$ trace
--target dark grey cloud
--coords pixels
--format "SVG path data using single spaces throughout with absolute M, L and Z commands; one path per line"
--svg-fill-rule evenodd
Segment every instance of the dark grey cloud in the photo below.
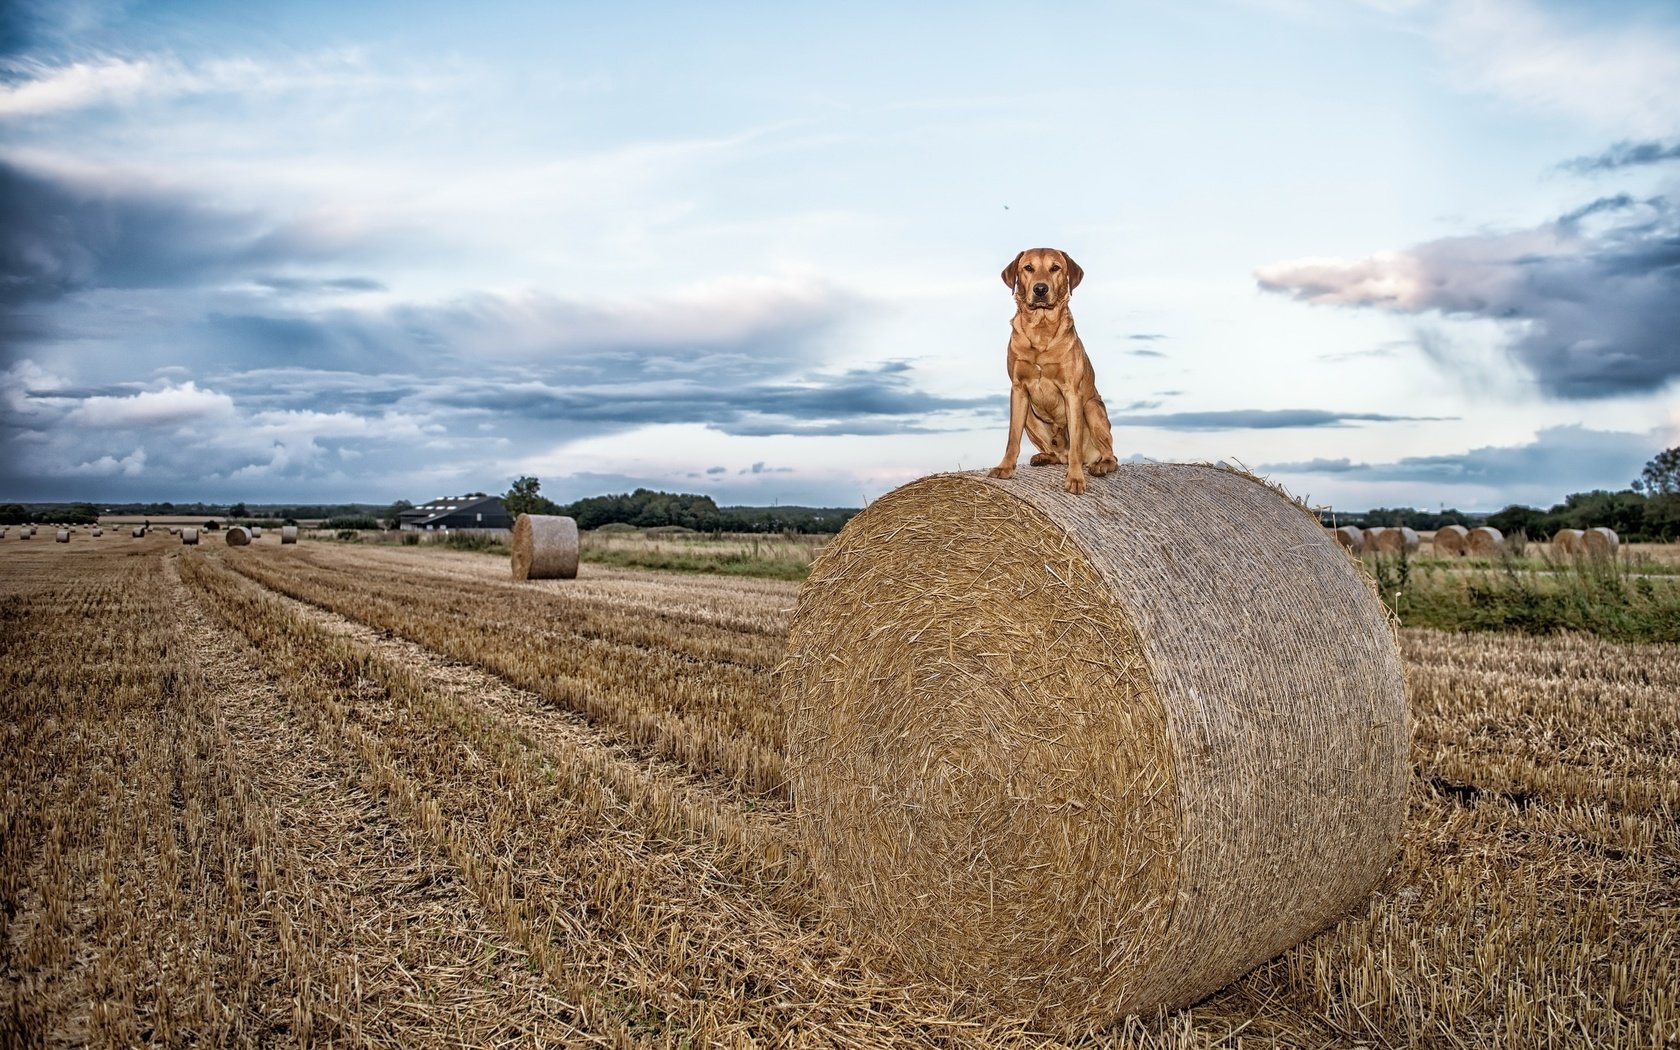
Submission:
M 315 227 L 277 222 L 268 217 L 207 206 L 182 195 L 162 190 L 101 185 L 41 175 L 0 159 L 0 309 L 55 300 L 89 289 L 166 289 L 225 283 L 281 265 L 311 263 L 334 258 L 348 250 L 345 242 Z
M 1660 141 L 1650 140 L 1637 142 L 1624 140 L 1613 145 L 1599 154 L 1576 157 L 1562 163 L 1559 167 L 1570 172 L 1581 174 L 1610 171 L 1680 159 L 1680 140 L 1665 143 Z
M 1262 267 L 1255 273 L 1261 288 L 1311 303 L 1382 308 L 1398 313 L 1486 319 L 1512 323 L 1508 352 L 1553 398 L 1586 399 L 1654 392 L 1680 376 L 1680 210 L 1666 196 L 1640 200 L 1624 194 L 1600 198 L 1533 229 L 1444 239 L 1358 261 L 1303 260 Z
M 1660 435 L 1595 430 L 1576 425 L 1541 429 L 1532 442 L 1514 446 L 1484 446 L 1456 454 L 1407 457 L 1388 463 L 1355 462 L 1348 458 L 1317 458 L 1305 461 L 1261 464 L 1257 469 L 1265 473 L 1333 476 L 1341 481 L 1412 482 L 1444 487 L 1467 486 L 1516 494 L 1530 493 L 1528 500 L 1550 502 L 1576 491 L 1625 488 L 1661 445 Z
M 304 294 L 377 292 L 389 290 L 384 283 L 370 277 L 352 276 L 330 279 L 317 279 L 268 275 L 255 277 L 254 283 L 279 293 L 291 295 Z
M 1339 427 L 1368 422 L 1436 421 L 1452 417 L 1426 417 L 1394 415 L 1378 413 L 1353 413 L 1306 409 L 1271 410 L 1248 409 L 1244 410 L 1194 411 L 1167 413 L 1131 414 L 1123 413 L 1111 414 L 1111 423 L 1116 426 L 1141 427 L 1156 427 L 1175 430 L 1216 430 Z
M 1135 333 L 1127 336 L 1126 339 L 1134 341 L 1159 341 L 1167 338 L 1166 335 L 1158 333 Z

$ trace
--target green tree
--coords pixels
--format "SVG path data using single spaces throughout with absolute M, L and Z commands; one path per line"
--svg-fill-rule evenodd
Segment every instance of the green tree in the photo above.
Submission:
M 1680 445 L 1661 452 L 1645 465 L 1640 478 L 1632 482 L 1633 489 L 1648 496 L 1664 496 L 1680 494 Z
M 385 511 L 384 518 L 387 529 L 396 530 L 400 525 L 400 516 L 402 512 L 412 508 L 413 504 L 405 499 L 398 499 Z
M 227 513 L 230 518 L 244 518 L 250 516 L 246 505 L 241 501 L 229 507 Z
M 544 515 L 560 514 L 560 508 L 550 500 L 540 495 L 540 480 L 533 476 L 522 476 L 514 480 L 508 492 L 501 497 L 505 508 L 510 517 L 515 518 L 522 513 Z

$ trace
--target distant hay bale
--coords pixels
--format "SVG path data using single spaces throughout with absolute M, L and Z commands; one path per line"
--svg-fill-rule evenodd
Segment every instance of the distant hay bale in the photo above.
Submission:
M 1550 542 L 1555 553 L 1571 555 L 1583 553 L 1585 549 L 1582 529 L 1564 528 L 1555 533 Z
M 1500 529 L 1485 525 L 1469 530 L 1466 540 L 1467 553 L 1472 556 L 1486 558 L 1496 557 L 1504 553 L 1507 544 Z
M 1587 554 L 1595 556 L 1615 556 L 1619 547 L 1619 536 L 1615 531 L 1607 527 L 1595 527 L 1582 531 L 1582 547 Z
M 514 523 L 511 536 L 512 553 L 511 558 L 512 575 L 515 580 L 542 579 L 571 579 L 577 576 L 579 557 L 579 538 L 575 518 L 554 515 L 535 515 L 520 513 Z
M 252 537 L 249 529 L 243 526 L 234 525 L 227 528 L 225 535 L 225 541 L 228 546 L 244 546 L 250 544 Z
M 27 540 L 31 538 L 33 534 L 33 529 L 26 526 L 27 527 L 20 528 L 19 536 L 20 540 Z
M 1210 466 L 1127 463 L 1077 497 L 1064 492 L 1060 467 L 1022 468 L 1007 482 L 976 472 L 928 476 L 878 498 L 824 548 L 800 594 L 778 678 L 789 715 L 787 755 L 800 833 L 834 911 L 887 970 L 951 988 L 972 1004 L 1075 1031 L 1100 1027 L 1129 1012 L 1180 1007 L 1215 991 L 1359 905 L 1382 877 L 1398 848 L 1409 768 L 1406 697 L 1394 631 L 1366 575 L 1304 510 L 1254 478 Z
M 280 544 L 294 544 L 298 542 L 298 527 L 293 525 L 282 526 Z
M 197 545 L 199 542 L 199 530 L 195 527 L 186 527 L 181 530 L 180 534 L 184 545 Z
M 63 543 L 68 543 L 70 540 L 70 533 L 68 529 L 61 528 L 56 531 L 56 542 Z
M 96 537 L 102 537 L 103 531 L 101 527 L 95 526 L 91 531 L 91 536 Z
M 263 533 L 263 527 L 254 525 L 249 527 L 252 539 L 256 539 L 261 537 Z
M 143 538 L 147 530 L 142 526 L 134 526 L 131 531 L 131 536 L 134 538 Z
M 1420 541 L 1416 531 L 1408 527 L 1384 527 L 1376 530 L 1377 536 L 1375 550 L 1381 553 L 1414 553 L 1419 549 Z
M 1332 530 L 1332 537 L 1340 545 L 1354 554 L 1361 554 L 1365 548 L 1364 533 L 1360 528 L 1352 526 L 1342 526 Z
M 1369 527 L 1362 530 L 1364 543 L 1363 550 L 1367 552 L 1375 552 L 1378 548 L 1378 541 L 1384 529 L 1383 527 Z
M 1458 524 L 1451 524 L 1442 527 L 1435 532 L 1433 543 L 1434 552 L 1438 555 L 1452 557 L 1460 557 L 1465 555 L 1467 547 L 1468 528 Z

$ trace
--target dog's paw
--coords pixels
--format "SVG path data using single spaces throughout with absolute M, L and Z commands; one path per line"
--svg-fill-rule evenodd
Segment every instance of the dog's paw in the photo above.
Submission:
M 991 469 L 988 473 L 988 476 L 1001 479 L 1011 479 L 1016 469 L 1014 465 L 1001 465 Z
M 1112 457 L 1104 457 L 1088 467 L 1089 473 L 1094 476 L 1104 476 L 1115 472 L 1118 467 L 1118 461 Z
M 1030 465 L 1036 466 L 1061 464 L 1064 460 L 1062 456 L 1051 453 L 1040 452 L 1032 456 L 1029 461 Z
M 1071 494 L 1079 495 L 1084 493 L 1086 486 L 1086 482 L 1083 476 L 1079 476 L 1069 475 L 1065 481 L 1064 488 Z

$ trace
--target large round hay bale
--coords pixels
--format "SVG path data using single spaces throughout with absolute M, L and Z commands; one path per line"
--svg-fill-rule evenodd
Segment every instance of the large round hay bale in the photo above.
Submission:
M 788 759 L 801 836 L 835 910 L 888 969 L 950 987 L 977 1008 L 1029 1015 L 1066 1030 L 1102 1026 L 1127 1013 L 1190 1004 L 1355 908 L 1382 878 L 1398 847 L 1409 766 L 1406 698 L 1395 632 L 1366 575 L 1303 509 L 1250 476 L 1203 465 L 1125 464 L 1077 497 L 1064 492 L 1061 467 L 1022 468 L 1007 482 L 977 472 L 929 476 L 878 498 L 824 548 L 800 594 L 779 679 L 789 716 Z
M 1369 527 L 1362 530 L 1364 542 L 1363 550 L 1368 553 L 1377 551 L 1381 534 L 1385 531 L 1383 527 Z
M 521 514 L 514 521 L 511 538 L 512 551 L 511 562 L 513 578 L 517 580 L 562 578 L 571 579 L 577 576 L 579 557 L 579 537 L 575 519 L 566 516 Z
M 91 529 L 91 536 L 98 538 L 103 536 L 103 528 L 96 526 Z
M 284 525 L 281 530 L 281 538 L 280 542 L 283 544 L 295 544 L 298 540 L 298 528 L 294 525 Z
M 1595 556 L 1614 556 L 1619 548 L 1619 536 L 1615 531 L 1607 527 L 1594 527 L 1583 531 L 1581 539 L 1583 549 L 1587 554 Z
M 257 539 L 261 537 L 263 533 L 263 527 L 254 525 L 249 527 L 250 534 L 252 539 Z
M 131 531 L 131 536 L 134 538 L 140 538 L 144 537 L 146 531 L 143 526 L 134 526 Z
M 1362 553 L 1365 547 L 1363 530 L 1353 526 L 1342 526 L 1332 530 L 1332 537 L 1340 545 L 1354 554 Z
M 1432 543 L 1434 551 L 1438 555 L 1448 557 L 1460 557 L 1465 555 L 1468 532 L 1468 528 L 1458 524 L 1450 524 L 1436 530 Z
M 1494 527 L 1483 525 L 1470 530 L 1466 538 L 1467 553 L 1472 556 L 1486 558 L 1497 557 L 1505 552 L 1506 542 L 1501 531 Z
M 68 529 L 62 528 L 58 528 L 55 535 L 56 542 L 63 543 L 68 543 L 70 540 L 70 533 Z
M 20 540 L 27 540 L 31 538 L 33 534 L 33 529 L 26 526 L 20 529 L 19 534 Z
M 252 537 L 249 529 L 243 526 L 234 525 L 228 528 L 225 533 L 225 541 L 228 546 L 244 546 L 250 544 Z
M 1420 540 L 1416 531 L 1408 527 L 1384 527 L 1377 530 L 1378 534 L 1375 550 L 1381 553 L 1415 553 L 1419 548 Z
M 180 532 L 183 545 L 197 545 L 199 541 L 199 530 L 195 527 L 183 527 Z
M 1551 543 L 1554 553 L 1568 555 L 1578 554 L 1584 552 L 1583 530 L 1570 528 L 1565 528 L 1557 531 L 1552 538 Z

